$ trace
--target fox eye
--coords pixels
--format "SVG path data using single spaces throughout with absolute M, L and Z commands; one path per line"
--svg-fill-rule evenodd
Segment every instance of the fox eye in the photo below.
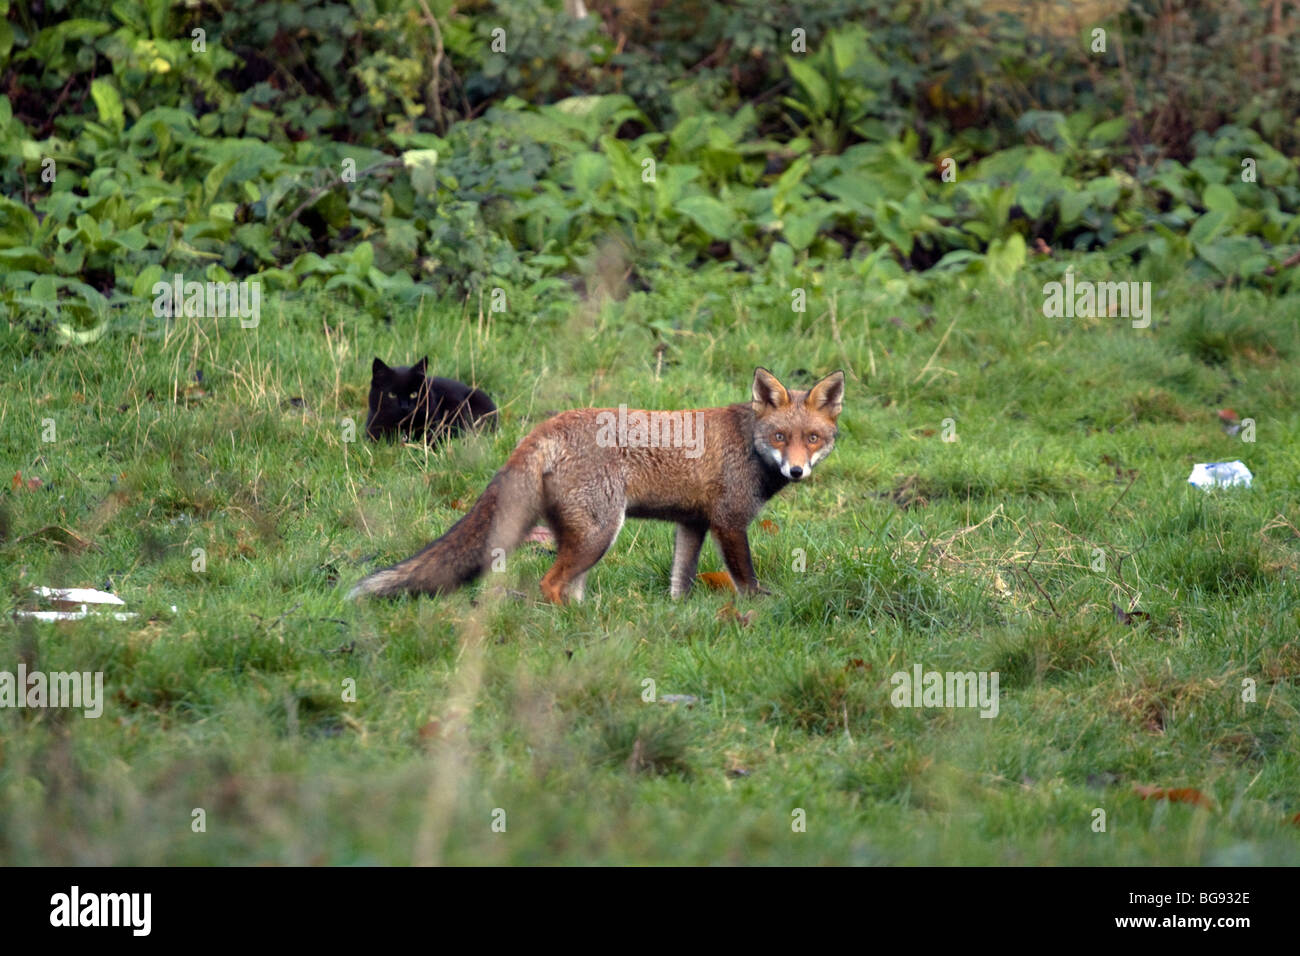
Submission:
M 783 432 L 776 432 L 774 436 L 775 441 L 779 442 L 783 442 L 787 439 Z
M 810 444 L 816 444 L 820 439 L 816 433 L 808 434 L 807 441 Z

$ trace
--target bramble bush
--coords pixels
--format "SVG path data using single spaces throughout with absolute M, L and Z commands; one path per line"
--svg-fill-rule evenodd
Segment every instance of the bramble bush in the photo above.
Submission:
M 384 0 L 178 7 L 163 0 L 53 0 L 42 5 L 1 3 L 0 64 L 6 95 L 0 102 L 0 296 L 26 332 L 82 341 L 110 327 L 115 306 L 144 296 L 162 276 L 259 277 L 272 289 L 339 289 L 379 314 L 387 297 L 529 289 L 543 307 L 564 305 L 596 250 L 616 242 L 641 288 L 681 268 L 782 274 L 846 256 L 902 296 L 982 271 L 1007 279 L 1036 254 L 1090 250 L 1142 261 L 1155 275 L 1185 270 L 1215 281 L 1293 289 L 1295 270 L 1276 268 L 1300 247 L 1300 183 L 1292 153 L 1300 139 L 1300 77 L 1283 68 L 1300 54 L 1294 9 L 1276 16 L 1245 3 L 1065 4 L 1055 20 L 1025 18 L 1015 4 L 831 2 L 808 9 L 785 3 L 598 4 L 580 21 L 553 4 Z

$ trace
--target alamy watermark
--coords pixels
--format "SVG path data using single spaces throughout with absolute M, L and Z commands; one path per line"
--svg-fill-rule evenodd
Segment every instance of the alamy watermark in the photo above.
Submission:
M 239 317 L 243 328 L 256 328 L 260 322 L 261 289 L 259 280 L 220 282 L 185 281 L 183 274 L 176 273 L 170 282 L 161 280 L 153 285 L 153 314 L 160 318 L 184 316 L 207 318 Z
M 616 413 L 611 410 L 602 410 L 596 415 L 597 427 L 596 442 L 599 447 L 664 448 L 684 448 L 685 458 L 699 458 L 703 453 L 703 411 L 646 411 L 636 410 L 629 412 L 625 404 L 620 404 Z
M 922 665 L 917 663 L 910 674 L 906 671 L 895 672 L 890 679 L 893 689 L 889 698 L 893 707 L 936 708 L 979 707 L 981 718 L 995 718 L 999 711 L 999 672 L 952 672 L 924 671 Z
M 58 928 L 97 927 L 129 927 L 135 937 L 150 936 L 152 894 L 147 892 L 115 893 L 82 892 L 78 885 L 72 885 L 69 893 L 56 893 L 51 898 L 50 925 Z
M 1151 320 L 1152 299 L 1150 282 L 1094 282 L 1086 280 L 1076 281 L 1073 272 L 1066 272 L 1063 282 L 1048 282 L 1043 287 L 1044 300 L 1043 313 L 1047 318 L 1095 318 L 1115 316 L 1133 319 L 1132 328 L 1148 328 Z
M 99 718 L 103 711 L 103 672 L 28 672 L 25 664 L 19 663 L 16 674 L 8 671 L 0 671 L 0 708 L 69 708 L 82 709 L 86 718 Z

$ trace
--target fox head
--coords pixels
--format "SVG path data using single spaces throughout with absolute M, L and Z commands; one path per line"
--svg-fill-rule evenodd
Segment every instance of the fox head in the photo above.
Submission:
M 771 372 L 761 367 L 756 369 L 752 389 L 752 406 L 755 416 L 753 447 L 763 459 L 777 467 L 786 479 L 802 481 L 832 449 L 837 432 L 836 422 L 841 410 L 844 382 L 843 372 L 837 371 L 825 377 L 807 391 L 788 391 Z

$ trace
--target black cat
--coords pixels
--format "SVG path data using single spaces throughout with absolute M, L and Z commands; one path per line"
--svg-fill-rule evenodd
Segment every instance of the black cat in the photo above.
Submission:
M 409 367 L 390 367 L 377 357 L 373 361 L 368 413 L 365 430 L 371 440 L 398 436 L 404 439 L 422 437 L 431 444 L 469 429 L 496 429 L 499 410 L 486 393 L 458 381 L 439 377 L 426 377 L 427 357 Z

